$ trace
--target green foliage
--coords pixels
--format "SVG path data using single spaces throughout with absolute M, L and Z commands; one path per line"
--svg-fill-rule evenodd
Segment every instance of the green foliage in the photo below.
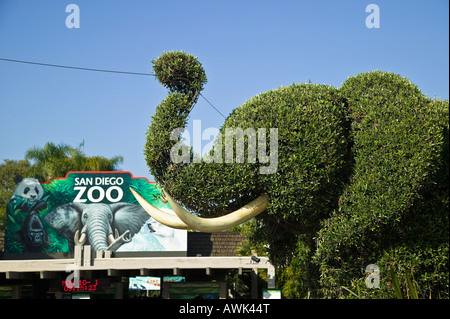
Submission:
M 167 170 L 178 170 L 184 164 L 171 165 L 170 152 L 171 148 L 175 143 L 180 141 L 179 135 L 171 138 L 172 131 L 179 128 L 184 128 L 190 111 L 197 99 L 198 95 L 207 81 L 205 73 L 201 64 L 196 57 L 183 52 L 178 52 L 170 51 L 161 55 L 158 59 L 152 61 L 153 65 L 153 70 L 159 82 L 170 90 L 170 94 L 157 108 L 147 132 L 147 140 L 144 151 L 147 164 L 150 168 L 151 173 L 162 187 L 166 187 L 166 182 L 163 177 Z
M 156 71 L 159 81 L 172 92 L 158 107 L 148 131 L 146 150 L 147 162 L 158 183 L 188 209 L 206 217 L 223 215 L 239 208 L 262 193 L 269 193 L 270 201 L 267 211 L 245 226 L 249 239 L 246 247 L 265 247 L 272 262 L 278 266 L 284 295 L 294 298 L 303 298 L 311 294 L 328 298 L 353 297 L 394 298 L 392 283 L 388 280 L 389 266 L 413 269 L 419 297 L 424 297 L 419 287 L 429 287 L 432 297 L 441 296 L 448 298 L 448 248 L 449 235 L 448 210 L 449 189 L 448 178 L 448 101 L 431 100 L 424 96 L 414 84 L 398 75 L 379 71 L 364 73 L 348 78 L 339 90 L 326 85 L 295 84 L 257 95 L 233 111 L 224 123 L 217 143 L 223 142 L 225 128 L 278 129 L 278 166 L 275 174 L 268 175 L 260 174 L 259 169 L 265 163 L 249 163 L 245 152 L 245 163 L 223 163 L 192 162 L 192 149 L 187 162 L 175 164 L 170 161 L 170 150 L 179 140 L 169 138 L 173 129 L 183 127 L 203 81 L 199 65 L 195 61 L 196 73 L 190 85 L 178 78 L 189 79 L 181 63 L 194 60 L 184 52 L 164 54 Z M 383 275 L 380 289 L 369 289 L 364 285 L 365 266 L 377 263 Z M 268 135 L 266 149 L 270 149 Z M 248 137 L 244 149 L 248 151 Z
M 121 163 L 124 159 L 120 156 L 116 156 L 110 159 L 105 158 L 100 156 L 88 157 L 85 155 L 81 147 L 75 148 L 65 144 L 55 145 L 54 143 L 48 142 L 42 148 L 38 147 L 35 147 L 28 150 L 25 155 L 25 160 L 33 162 L 33 165 L 43 180 L 43 182 L 55 177 L 64 177 L 70 171 L 112 171 L 117 170 L 117 165 Z
M 259 167 L 268 165 L 258 161 L 249 164 L 245 155 L 243 163 L 207 163 L 203 161 L 198 163 L 175 164 L 163 161 L 166 170 L 159 170 L 158 182 L 175 198 L 181 202 L 188 208 L 204 216 L 213 216 L 222 215 L 242 207 L 260 194 L 266 192 L 271 198 L 270 206 L 255 227 L 255 236 L 269 240 L 269 255 L 273 258 L 279 258 L 281 264 L 286 258 L 286 246 L 295 246 L 297 239 L 291 234 L 314 233 L 319 224 L 320 219 L 328 216 L 330 210 L 335 207 L 339 193 L 349 174 L 349 155 L 348 128 L 344 102 L 337 90 L 329 86 L 308 84 L 292 84 L 260 95 L 251 99 L 238 108 L 228 117 L 221 130 L 223 139 L 225 128 L 240 128 L 244 131 L 248 128 L 278 128 L 278 168 L 274 175 L 259 175 Z M 152 144 L 158 134 L 165 134 L 174 128 L 173 119 L 180 128 L 179 118 L 170 117 L 152 121 L 158 128 L 153 131 L 152 124 L 148 137 Z M 152 149 L 152 153 L 160 158 L 169 155 L 167 149 L 173 146 L 175 141 L 165 141 L 160 149 Z M 150 165 L 153 173 L 163 165 Z M 237 154 L 235 145 L 233 154 Z M 265 141 L 271 142 L 268 136 Z M 222 159 L 226 158 L 223 152 Z M 248 150 L 246 143 L 244 149 Z
M 416 283 L 415 282 L 413 278 L 411 281 L 411 278 L 408 272 L 405 272 L 404 277 L 405 275 L 406 287 L 406 291 L 408 299 L 419 299 Z M 400 286 L 399 280 L 397 275 L 391 267 L 390 269 L 390 273 L 392 280 L 393 284 L 393 288 L 397 299 L 403 299 L 403 294 L 402 290 Z M 412 276 L 412 271 L 411 274 Z
M 171 139 L 171 134 L 173 130 L 184 126 L 188 115 L 193 103 L 186 95 L 179 93 L 171 93 L 157 108 L 147 132 L 147 139 L 144 152 L 147 164 L 150 168 L 150 172 L 154 176 L 156 181 L 163 187 L 166 185 L 163 176 L 170 166 L 177 167 L 178 165 L 171 165 L 170 155 L 170 151 L 175 141 Z
M 29 202 L 28 199 L 17 196 L 15 199 L 8 202 L 7 206 L 9 214 L 7 214 L 8 218 L 7 223 L 7 228 L 5 232 L 5 251 L 12 254 L 19 253 L 23 253 L 23 244 L 16 239 L 17 234 L 21 229 L 21 227 L 25 219 L 33 209 L 33 206 L 37 205 L 37 202 Z M 62 238 L 51 228 L 47 226 L 46 228 L 49 241 L 51 244 L 46 251 L 55 252 L 68 252 L 69 250 L 67 240 Z M 39 213 L 39 216 L 45 227 L 46 224 L 43 217 L 48 210 L 47 208 Z M 47 192 L 41 200 L 46 201 L 50 195 Z M 23 206 L 28 207 L 24 212 Z
M 31 165 L 28 161 L 24 160 L 17 161 L 5 159 L 1 165 L 0 163 L 0 235 L 5 231 L 6 211 L 7 205 L 13 193 L 16 186 L 14 179 L 17 175 L 28 176 L 33 176 L 38 172 L 33 169 Z
M 448 242 L 436 248 L 421 249 L 420 247 L 402 247 L 385 251 L 376 264 L 380 266 L 380 287 L 376 289 L 372 288 L 367 288 L 364 281 L 367 274 L 361 268 L 359 278 L 354 277 L 351 281 L 350 287 L 339 287 L 343 289 L 334 288 L 325 290 L 325 296 L 331 297 L 348 298 L 354 298 L 354 287 L 359 287 L 358 298 L 421 299 L 434 299 L 449 298 L 448 247 Z M 338 278 L 343 277 L 343 271 L 335 272 Z
M 292 299 L 301 299 L 318 298 L 318 288 L 317 281 L 318 275 L 317 268 L 310 262 L 314 251 L 311 246 L 307 245 L 301 238 L 297 243 L 295 250 L 292 253 L 292 258 L 286 267 L 278 267 L 276 272 L 277 276 L 277 282 L 281 290 L 283 298 Z
M 266 256 L 267 254 L 265 246 L 265 242 L 252 243 L 249 239 L 252 235 L 254 231 L 253 229 L 255 226 L 255 220 L 253 219 L 247 222 L 232 228 L 227 231 L 234 232 L 239 232 L 245 239 L 241 242 L 239 246 L 236 250 L 237 255 L 242 256 L 249 256 L 253 255 L 262 256 Z
M 404 291 L 403 296 L 412 299 L 417 295 L 417 298 L 424 299 L 428 298 L 432 299 L 445 298 L 449 298 L 449 246 L 448 242 L 440 245 L 434 248 L 429 248 L 425 249 L 420 247 L 402 247 L 386 251 L 380 260 L 383 265 L 382 270 L 387 278 L 385 286 L 379 287 L 383 290 L 390 290 L 389 284 L 389 280 L 397 280 L 400 286 L 406 287 L 400 290 Z M 393 286 L 397 297 L 399 291 Z
M 432 101 L 423 96 L 418 89 L 406 79 L 394 74 L 382 72 L 370 72 L 350 78 L 343 84 L 341 90 L 348 100 L 352 119 L 353 149 L 355 161 L 352 178 L 339 199 L 339 207 L 330 217 L 322 222 L 323 226 L 319 233 L 319 245 L 315 257 L 322 270 L 322 284 L 325 288 L 327 296 L 337 296 L 341 293 L 340 286 L 345 286 L 360 275 L 360 269 L 371 263 L 380 264 L 383 256 L 389 249 L 405 249 L 412 246 L 417 254 L 422 254 L 448 241 L 448 102 Z M 405 259 L 405 266 L 412 261 Z
M 179 92 L 185 95 L 196 94 L 202 90 L 204 85 L 207 81 L 206 75 L 201 64 L 197 59 L 197 58 L 187 53 L 171 51 L 170 52 L 166 52 L 156 59 L 151 61 L 153 64 L 153 70 L 159 82 L 172 92 Z

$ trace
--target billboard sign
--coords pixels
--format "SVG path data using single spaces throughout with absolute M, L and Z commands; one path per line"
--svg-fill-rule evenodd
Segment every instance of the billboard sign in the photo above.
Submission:
M 136 290 L 160 290 L 161 288 L 161 278 L 159 277 L 142 276 L 139 276 L 135 277 L 130 277 L 129 280 L 129 289 Z
M 281 299 L 281 291 L 279 290 L 263 290 L 263 299 Z
M 75 245 L 90 245 L 94 251 L 105 250 L 117 252 L 187 252 L 187 231 L 172 229 L 159 223 L 149 216 L 136 200 L 130 190 L 131 187 L 154 206 L 169 213 L 173 213 L 169 204 L 162 201 L 159 196 L 161 191 L 155 183 L 151 183 L 145 178 L 134 178 L 130 172 L 113 172 L 70 172 L 63 178 L 55 178 L 42 184 L 35 178 L 17 176 L 15 180 L 17 185 L 15 191 L 7 205 L 7 216 L 5 238 L 5 254 L 48 253 L 72 253 Z

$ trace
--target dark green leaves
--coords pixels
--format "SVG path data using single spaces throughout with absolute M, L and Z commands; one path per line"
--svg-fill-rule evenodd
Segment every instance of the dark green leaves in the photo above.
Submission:
M 172 163 L 169 156 L 170 148 L 177 142 L 169 139 L 173 128 L 184 127 L 190 110 L 207 78 L 197 59 L 182 52 L 169 52 L 154 61 L 154 70 L 160 82 L 172 92 L 158 107 L 148 131 L 146 150 L 147 162 L 157 181 L 188 209 L 205 216 L 218 216 L 236 210 L 264 192 L 270 195 L 270 204 L 266 212 L 260 215 L 252 226 L 249 237 L 252 243 L 265 245 L 272 262 L 283 267 L 299 261 L 299 252 L 296 247 L 300 241 L 309 249 L 308 257 L 287 268 L 304 278 L 301 268 L 308 267 L 320 270 L 320 277 L 301 279 L 320 282 L 321 290 L 326 297 L 342 297 L 342 288 L 354 282 L 361 288 L 361 296 L 393 297 L 393 291 L 385 282 L 379 291 L 367 291 L 363 285 L 363 270 L 369 264 L 378 263 L 385 276 L 389 270 L 384 265 L 387 252 L 413 247 L 419 253 L 441 246 L 448 252 L 449 227 L 448 216 L 448 166 L 448 101 L 429 100 L 410 81 L 396 74 L 378 71 L 359 74 L 346 80 L 340 90 L 326 85 L 295 84 L 260 94 L 250 99 L 231 113 L 221 129 L 222 135 L 226 129 L 278 128 L 278 164 L 276 173 L 267 175 L 259 173 L 260 162 L 228 163 Z M 448 256 L 438 268 L 447 270 L 434 281 L 426 273 L 438 262 L 430 258 L 427 270 L 417 270 L 416 277 L 417 282 L 428 284 L 438 292 L 448 285 Z M 402 260 L 404 267 L 412 263 L 412 255 Z
M 204 85 L 207 81 L 206 75 L 201 64 L 195 56 L 182 52 L 169 51 L 171 52 L 164 53 L 155 60 L 150 61 L 154 64 L 153 69 L 157 78 L 162 85 L 166 87 L 172 92 L 179 92 L 187 95 L 192 94 L 196 94 L 202 90 Z

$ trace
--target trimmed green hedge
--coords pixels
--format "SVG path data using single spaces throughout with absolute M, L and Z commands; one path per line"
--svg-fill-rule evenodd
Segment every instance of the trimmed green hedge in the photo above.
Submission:
M 243 206 L 262 193 L 268 193 L 271 199 L 267 212 L 261 215 L 262 223 L 258 223 L 256 237 L 270 240 L 269 255 L 274 259 L 284 260 L 286 248 L 295 244 L 295 235 L 302 233 L 315 233 L 321 219 L 328 216 L 329 212 L 336 206 L 337 199 L 349 173 L 349 152 L 350 148 L 348 140 L 349 128 L 346 112 L 346 105 L 336 89 L 329 86 L 308 84 L 295 84 L 264 93 L 254 97 L 232 112 L 225 122 L 221 130 L 224 137 L 226 128 L 240 128 L 244 131 L 248 128 L 267 128 L 266 150 L 270 149 L 269 128 L 278 128 L 278 166 L 275 174 L 259 174 L 260 167 L 269 165 L 259 161 L 249 164 L 245 155 L 245 163 L 196 163 L 171 165 L 163 176 L 165 188 L 189 209 L 193 210 L 204 216 L 214 216 L 226 214 Z M 221 157 L 225 158 L 225 146 Z M 222 145 L 226 145 L 223 137 Z
M 183 52 L 169 51 L 171 52 L 166 52 L 156 59 L 151 61 L 153 64 L 153 70 L 158 81 L 172 92 L 177 92 L 189 95 L 193 93 L 197 93 L 203 89 L 203 85 L 207 82 L 207 77 L 201 64 L 197 58 Z
M 144 152 L 147 164 L 150 168 L 150 172 L 161 186 L 165 188 L 165 181 L 164 176 L 168 168 L 171 164 L 170 152 L 171 148 L 176 141 L 171 140 L 171 131 L 177 128 L 185 127 L 187 118 L 192 107 L 196 101 L 200 92 L 207 80 L 203 67 L 197 58 L 183 52 L 177 52 L 171 51 L 163 54 L 155 60 L 152 60 L 154 73 L 159 82 L 171 91 L 168 97 L 156 108 L 156 112 L 151 118 L 151 124 L 148 129 L 147 134 L 147 142 L 145 146 Z
M 323 221 L 323 226 L 319 234 L 319 244 L 316 254 L 316 261 L 320 264 L 322 272 L 322 284 L 330 297 L 343 292 L 339 287 L 349 285 L 369 263 L 382 264 L 384 254 L 391 250 L 412 249 L 418 254 L 447 243 L 447 252 L 449 235 L 448 230 L 448 102 L 432 101 L 421 94 L 420 90 L 406 79 L 394 74 L 377 71 L 358 75 L 350 78 L 342 85 L 341 92 L 347 99 L 352 120 L 353 149 L 355 161 L 352 178 L 339 200 L 339 209 L 334 212 L 330 218 Z M 409 261 L 405 260 L 402 266 L 406 267 Z
M 364 73 L 348 78 L 339 90 L 328 85 L 294 84 L 257 95 L 244 103 L 229 115 L 221 129 L 222 139 L 226 128 L 267 128 L 266 149 L 270 149 L 269 128 L 278 128 L 278 166 L 275 174 L 260 174 L 259 168 L 268 165 L 257 160 L 255 164 L 247 161 L 248 147 L 246 138 L 244 163 L 221 163 L 194 162 L 191 149 L 189 163 L 173 163 L 170 159 L 171 148 L 180 140 L 170 140 L 171 131 L 185 126 L 188 115 L 207 77 L 196 58 L 181 52 L 170 52 L 156 60 L 154 69 L 159 81 L 172 92 L 157 108 L 148 131 L 145 152 L 150 171 L 158 183 L 187 208 L 205 217 L 223 215 L 239 208 L 266 191 L 270 197 L 270 204 L 266 212 L 247 225 L 251 244 L 265 245 L 272 262 L 279 267 L 284 291 L 291 297 L 298 297 L 314 290 L 313 296 L 332 297 L 352 297 L 344 288 L 362 287 L 362 296 L 369 297 L 390 298 L 394 296 L 387 274 L 389 267 L 397 269 L 401 279 L 403 272 L 414 267 L 413 273 L 419 286 L 427 287 L 433 297 L 448 297 L 448 243 L 449 239 L 448 206 L 448 101 L 430 100 L 411 82 L 396 74 L 378 71 Z M 380 290 L 364 288 L 365 268 L 369 264 L 378 264 L 382 278 Z

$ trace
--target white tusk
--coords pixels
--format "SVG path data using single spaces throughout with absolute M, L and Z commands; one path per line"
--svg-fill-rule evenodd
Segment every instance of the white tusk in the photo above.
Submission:
M 109 234 L 107 238 L 108 238 L 108 243 L 111 244 L 115 241 L 115 239 L 113 235 L 111 234 Z
M 130 189 L 140 204 L 147 212 L 151 216 L 160 223 L 173 228 L 182 229 L 190 229 L 205 232 L 217 232 L 225 230 L 245 222 L 265 211 L 269 203 L 267 194 L 264 194 L 237 210 L 224 216 L 213 218 L 203 218 L 193 215 L 180 206 L 171 196 L 164 192 L 166 197 L 177 216 L 171 215 L 160 210 L 151 205 L 136 192 L 130 188 Z
M 81 238 L 79 236 L 79 230 L 77 230 L 74 236 L 74 241 L 76 246 L 77 245 L 82 246 L 86 240 L 86 234 L 83 232 L 82 231 Z
M 131 187 L 130 189 L 139 203 L 148 214 L 160 223 L 172 228 L 181 229 L 190 229 L 183 221 L 176 216 L 169 214 L 158 209 L 153 206 L 149 203 L 135 191 Z
M 237 210 L 224 216 L 212 218 L 203 218 L 193 215 L 180 206 L 170 195 L 164 192 L 172 208 L 181 220 L 192 229 L 204 232 L 217 232 L 225 230 L 238 225 L 247 221 L 264 211 L 265 211 L 269 203 L 267 194 L 264 194 Z

